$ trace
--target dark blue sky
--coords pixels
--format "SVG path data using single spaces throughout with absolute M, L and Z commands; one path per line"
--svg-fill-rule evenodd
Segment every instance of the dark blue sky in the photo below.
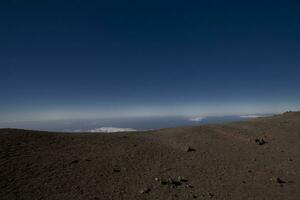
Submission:
M 203 113 L 251 113 L 281 111 L 285 109 L 300 109 L 300 90 L 300 1 L 223 1 L 219 0 L 195 1 L 77 1 L 50 0 L 46 1 L 30 0 L 32 1 L 0 1 L 0 121 L 97 117 L 112 115 L 195 115 Z

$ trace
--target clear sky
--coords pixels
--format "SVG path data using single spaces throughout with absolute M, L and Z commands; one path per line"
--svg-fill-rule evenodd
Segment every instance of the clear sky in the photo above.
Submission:
M 230 1 L 226 0 L 184 1 L 154 1 L 127 1 L 47 0 L 33 0 L 27 1 L 5 0 L 0 2 L 0 121 L 83 118 L 114 116 L 181 115 L 219 114 L 276 112 L 288 109 L 300 109 L 300 1 L 283 0 L 279 1 Z

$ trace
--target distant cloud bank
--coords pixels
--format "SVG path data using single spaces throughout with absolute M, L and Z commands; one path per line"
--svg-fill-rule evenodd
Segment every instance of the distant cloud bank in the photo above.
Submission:
M 191 118 L 188 120 L 195 122 L 199 122 L 203 120 L 205 118 L 201 117 L 194 117 L 196 118 Z
M 135 129 L 129 128 L 124 128 L 108 127 L 100 127 L 102 128 L 97 128 L 89 130 L 87 131 L 89 132 L 93 132 L 91 133 L 98 132 L 107 133 L 122 132 L 129 132 L 136 131 Z

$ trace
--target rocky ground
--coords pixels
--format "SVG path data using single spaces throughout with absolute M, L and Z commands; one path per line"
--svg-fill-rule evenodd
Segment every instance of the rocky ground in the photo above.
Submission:
M 212 125 L 166 129 L 147 132 L 115 133 L 111 134 L 93 133 L 55 133 L 8 129 L 0 129 L 0 199 L 24 199 L 28 200 L 43 199 L 81 200 L 98 199 L 109 200 L 126 199 L 130 200 L 137 199 L 237 199 L 272 199 L 300 199 L 300 112 L 290 112 L 277 116 L 221 125 Z

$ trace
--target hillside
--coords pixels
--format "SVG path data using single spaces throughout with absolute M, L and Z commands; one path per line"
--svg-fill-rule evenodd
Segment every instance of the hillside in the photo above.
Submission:
M 236 123 L 165 129 L 147 132 L 113 133 L 56 133 L 9 129 L 0 129 L 0 196 L 2 200 L 11 199 L 23 199 L 27 200 L 44 199 L 80 200 L 155 199 L 254 199 L 300 199 L 300 112 L 290 112 L 275 116 Z

